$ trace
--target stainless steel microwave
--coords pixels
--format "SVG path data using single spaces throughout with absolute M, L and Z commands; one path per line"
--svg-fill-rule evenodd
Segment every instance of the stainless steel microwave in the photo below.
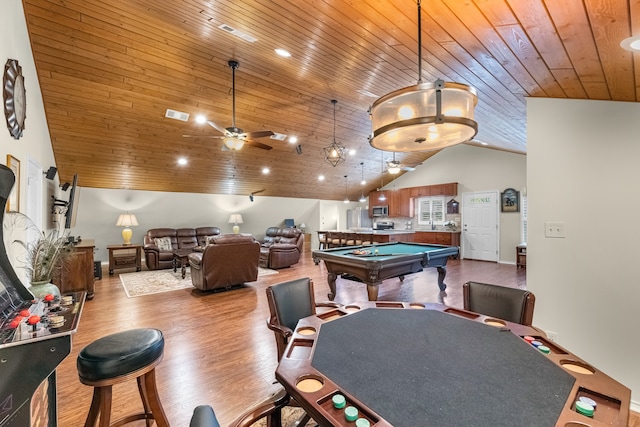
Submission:
M 372 215 L 375 217 L 384 217 L 388 216 L 388 206 L 373 206 L 372 211 Z

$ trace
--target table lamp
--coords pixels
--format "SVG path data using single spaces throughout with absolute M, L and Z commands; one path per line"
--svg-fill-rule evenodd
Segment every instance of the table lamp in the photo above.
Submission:
M 231 214 L 228 223 L 233 224 L 234 224 L 233 228 L 233 233 L 238 234 L 240 229 L 239 228 L 238 224 L 242 224 L 243 222 L 242 215 L 240 214 Z
M 136 216 L 133 214 L 125 213 L 127 214 L 120 214 L 117 221 L 116 226 L 125 227 L 122 231 L 122 236 L 124 241 L 124 245 L 130 245 L 133 232 L 132 234 L 131 226 L 139 226 Z
M 307 227 L 305 223 L 301 223 L 299 226 L 299 227 L 303 234 L 305 231 L 306 227 Z

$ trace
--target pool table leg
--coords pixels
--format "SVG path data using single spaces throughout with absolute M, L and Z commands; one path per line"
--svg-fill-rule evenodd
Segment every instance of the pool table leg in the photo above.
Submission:
M 335 297 L 336 293 L 336 281 L 337 275 L 331 272 L 328 272 L 327 277 L 328 284 L 330 289 L 330 292 L 328 293 L 328 297 L 330 301 L 333 301 Z
M 447 286 L 444 282 L 444 279 L 446 275 L 446 267 L 444 266 L 439 266 L 437 267 L 438 273 L 438 286 L 440 290 L 441 291 L 445 291 Z
M 377 301 L 378 295 L 378 284 L 371 284 L 367 283 L 367 289 L 368 297 L 369 301 Z

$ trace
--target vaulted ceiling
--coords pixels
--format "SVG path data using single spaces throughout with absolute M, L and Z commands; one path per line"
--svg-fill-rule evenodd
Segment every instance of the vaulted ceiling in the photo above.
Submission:
M 417 7 L 415 0 L 166 0 L 22 0 L 56 161 L 62 183 L 77 173 L 82 187 L 111 188 L 246 195 L 263 189 L 261 195 L 342 200 L 346 191 L 353 200 L 393 178 L 382 172 L 382 162 L 393 155 L 373 149 L 367 141 L 372 129 L 367 110 L 376 98 L 400 88 L 416 84 L 418 77 Z M 640 32 L 640 0 L 422 0 L 422 33 L 423 81 L 445 80 L 469 84 L 478 90 L 476 117 L 480 130 L 471 144 L 526 154 L 526 96 L 640 102 L 640 57 L 620 48 L 620 41 Z M 246 131 L 270 130 L 287 137 L 283 140 L 264 138 L 255 140 L 272 147 L 271 151 L 247 145 L 237 152 L 221 150 L 222 142 L 215 128 L 194 122 L 199 113 L 223 128 L 232 125 L 232 73 L 227 62 L 232 58 L 240 62 L 236 74 L 236 126 Z M 335 140 L 356 152 L 335 168 L 324 161 L 323 148 L 332 142 L 335 128 Z M 415 165 L 429 158 L 434 152 L 395 154 L 403 164 Z M 188 122 L 165 117 L 167 108 L 189 114 Z M 273 53 L 278 47 L 292 54 L 286 59 Z M 188 160 L 186 167 L 176 164 L 180 156 Z M 290 135 L 299 138 L 296 144 L 288 143 Z M 335 121 L 332 99 L 337 100 Z M 368 184 L 360 186 L 362 174 Z

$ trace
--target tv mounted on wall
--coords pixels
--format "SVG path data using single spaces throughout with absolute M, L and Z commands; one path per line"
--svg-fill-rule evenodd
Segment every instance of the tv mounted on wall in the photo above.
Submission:
M 70 189 L 70 193 L 69 198 L 65 215 L 65 229 L 69 229 L 75 227 L 76 219 L 78 208 L 79 195 L 78 180 L 78 176 L 76 173 L 74 176 L 72 185 Z

